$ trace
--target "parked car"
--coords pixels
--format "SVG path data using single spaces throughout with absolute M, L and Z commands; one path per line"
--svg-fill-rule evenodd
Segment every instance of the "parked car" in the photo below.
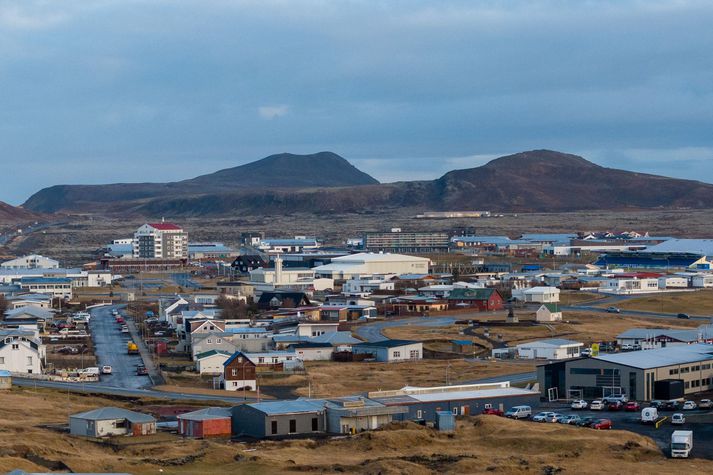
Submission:
M 549 422 L 553 422 L 555 417 L 556 417 L 556 413 L 552 412 L 541 412 L 532 417 L 533 422 L 542 422 L 540 423 Z
M 583 418 L 579 418 L 581 419 L 577 422 L 575 424 L 580 427 L 589 427 L 593 422 L 597 420 L 596 418 L 592 417 L 585 417 Z
M 630 401 L 625 404 L 624 409 L 625 411 L 630 412 L 637 412 L 641 410 L 640 405 L 638 402 L 634 401 Z
M 487 415 L 492 415 L 503 416 L 504 414 L 502 410 L 495 408 L 491 407 L 489 408 L 485 408 L 482 412 L 482 414 Z
M 587 409 L 588 405 L 588 403 L 584 400 L 573 400 L 570 406 L 572 410 L 576 410 L 581 409 Z
M 580 356 L 585 357 L 590 357 L 592 356 L 592 352 L 591 348 L 585 348 L 580 352 Z
M 624 405 L 621 401 L 612 401 L 608 403 L 607 409 L 610 411 L 619 411 L 623 409 Z
M 595 400 L 589 405 L 590 410 L 600 411 L 604 410 L 605 405 L 604 405 L 603 401 L 599 400 Z
M 605 397 L 602 398 L 602 401 L 606 404 L 607 404 L 611 402 L 618 401 L 624 403 L 628 402 L 628 398 L 627 396 L 623 394 L 618 394 L 620 395 L 612 395 Z
M 702 409 L 709 409 L 713 407 L 713 401 L 712 401 L 709 399 L 703 399 L 698 403 L 698 407 Z
M 526 419 L 532 416 L 532 410 L 530 406 L 522 406 L 515 406 L 507 410 L 504 415 L 509 418 L 518 419 Z
M 682 406 L 682 410 L 693 410 L 697 409 L 697 406 L 695 402 L 690 400 L 686 400 Z
M 618 307 L 612 306 L 611 306 L 606 309 L 606 311 L 609 313 L 621 313 L 621 311 Z
M 103 365 L 101 369 L 101 373 L 105 375 L 108 375 L 112 374 L 112 367 L 109 365 Z
M 690 319 L 690 316 L 688 314 L 684 313 L 679 313 L 678 315 L 677 313 L 677 318 L 682 319 Z
M 624 344 L 620 346 L 620 350 L 623 351 L 634 351 L 634 345 L 628 344 Z
M 148 375 L 148 371 L 146 367 L 144 366 L 138 366 L 137 369 L 137 375 L 141 376 L 146 375 Z
M 582 418 L 578 415 L 567 415 L 558 420 L 559 423 L 563 424 L 576 425 Z
M 672 400 L 668 401 L 663 401 L 663 402 L 659 408 L 659 410 L 669 410 L 673 411 L 679 409 L 679 402 L 675 400 Z
M 653 400 L 649 402 L 649 407 L 660 409 L 663 407 L 664 401 L 658 400 Z
M 589 426 L 592 428 L 598 430 L 608 430 L 612 429 L 613 425 L 611 420 L 609 419 L 597 419 Z
M 680 413 L 674 413 L 671 418 L 671 424 L 676 425 L 680 425 L 684 424 L 686 420 L 684 414 Z
M 550 422 L 557 423 L 564 423 L 562 422 L 567 416 L 563 415 L 565 414 L 556 413 L 552 421 Z

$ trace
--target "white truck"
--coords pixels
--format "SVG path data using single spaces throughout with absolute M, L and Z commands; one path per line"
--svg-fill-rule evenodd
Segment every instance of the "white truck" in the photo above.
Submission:
M 659 418 L 658 411 L 655 407 L 647 407 L 642 410 L 641 415 L 641 422 L 645 424 L 652 424 L 656 422 Z
M 687 430 L 677 430 L 672 433 L 671 440 L 671 458 L 688 458 L 693 446 L 693 431 Z

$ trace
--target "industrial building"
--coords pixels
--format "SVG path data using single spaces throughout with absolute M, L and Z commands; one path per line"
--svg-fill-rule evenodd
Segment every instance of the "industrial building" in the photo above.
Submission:
M 313 268 L 316 276 L 338 280 L 347 280 L 364 275 L 389 274 L 401 275 L 406 274 L 428 274 L 431 263 L 430 259 L 400 254 L 382 253 L 360 253 L 356 254 L 333 258 L 330 264 Z
M 698 344 L 669 346 L 662 348 L 601 355 L 596 357 L 572 359 L 538 366 L 537 371 L 539 385 L 543 396 L 551 399 L 569 397 L 592 398 L 602 397 L 611 394 L 624 394 L 634 400 L 649 400 L 663 398 L 669 395 L 670 387 L 682 383 L 683 393 L 680 397 L 713 389 L 713 344 Z

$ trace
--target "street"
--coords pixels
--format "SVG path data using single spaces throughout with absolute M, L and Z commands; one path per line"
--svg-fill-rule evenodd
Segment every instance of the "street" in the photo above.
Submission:
M 357 327 L 354 331 L 359 337 L 369 342 L 373 342 L 387 340 L 388 338 L 381 333 L 384 328 L 413 325 L 416 326 L 445 326 L 453 324 L 458 319 L 453 317 L 412 317 L 414 318 L 396 319 L 385 321 L 381 321 L 370 324 Z
M 148 376 L 137 376 L 136 367 L 143 362 L 140 355 L 127 355 L 127 344 L 130 339 L 129 334 L 121 334 L 119 325 L 115 322 L 115 318 L 111 313 L 113 309 L 121 308 L 118 306 L 105 306 L 92 309 L 89 326 L 94 344 L 94 348 L 99 367 L 109 364 L 112 368 L 112 375 L 100 375 L 101 385 L 131 389 L 150 387 L 151 382 Z

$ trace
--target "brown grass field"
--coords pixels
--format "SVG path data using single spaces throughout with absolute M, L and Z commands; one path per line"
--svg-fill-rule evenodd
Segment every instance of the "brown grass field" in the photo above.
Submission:
M 617 306 L 623 310 L 635 310 L 677 314 L 678 313 L 687 313 L 691 315 L 704 316 L 713 316 L 713 290 L 708 289 L 693 291 L 665 293 L 647 296 L 633 298 L 620 302 Z
M 337 473 L 370 474 L 498 473 L 503 474 L 549 474 L 654 473 L 659 474 L 710 473 L 710 461 L 697 459 L 683 460 L 668 460 L 650 439 L 633 433 L 618 430 L 602 432 L 554 424 L 535 424 L 508 420 L 492 416 L 467 417 L 459 419 L 456 434 L 443 434 L 421 426 L 395 423 L 381 430 L 336 439 L 279 441 L 241 443 L 224 440 L 189 440 L 166 432 L 155 436 L 131 438 L 123 437 L 106 442 L 96 442 L 68 435 L 57 428 L 67 422 L 67 414 L 110 404 L 142 411 L 141 403 L 118 402 L 98 397 L 70 395 L 40 390 L 14 389 L 1 394 L 0 472 L 18 469 L 33 472 L 48 472 L 52 468 L 83 472 L 119 471 L 135 474 L 206 474 L 221 473 L 254 474 Z

